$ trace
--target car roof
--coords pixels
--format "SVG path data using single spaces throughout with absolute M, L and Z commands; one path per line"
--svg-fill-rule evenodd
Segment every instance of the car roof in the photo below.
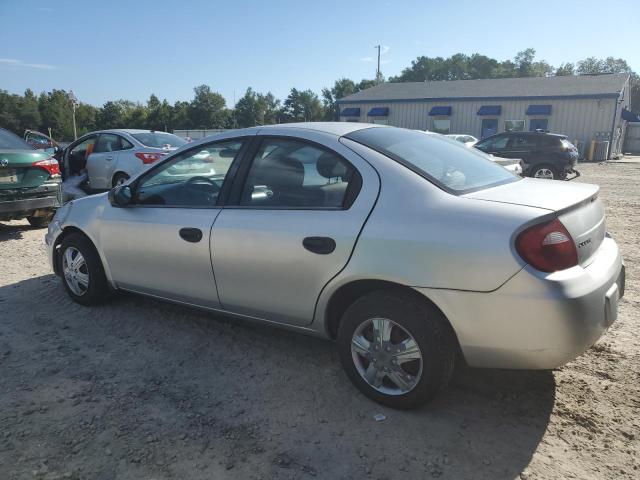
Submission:
M 267 125 L 258 127 L 260 132 L 274 131 L 274 133 L 280 130 L 294 128 L 296 129 L 311 130 L 322 132 L 338 136 L 343 136 L 355 131 L 370 128 L 389 128 L 382 125 L 368 123 L 348 122 L 300 122 L 298 123 L 289 123 L 273 125 Z
M 536 135 L 543 135 L 561 138 L 566 138 L 566 135 L 540 131 L 513 131 L 509 132 L 502 132 L 495 135 L 527 135 L 531 136 Z

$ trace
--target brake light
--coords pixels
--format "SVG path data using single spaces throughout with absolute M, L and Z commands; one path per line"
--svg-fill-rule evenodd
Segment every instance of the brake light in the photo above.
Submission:
M 167 154 L 161 153 L 142 152 L 138 152 L 134 154 L 138 158 L 145 164 L 150 164 L 164 157 Z
M 515 246 L 518 253 L 525 261 L 538 270 L 545 272 L 552 272 L 569 268 L 578 264 L 578 256 L 575 244 L 570 234 L 562 223 L 557 218 L 551 221 L 533 226 L 520 233 L 516 239 Z
M 49 158 L 39 161 L 32 163 L 32 166 L 44 169 L 48 172 L 50 176 L 60 175 L 60 170 L 59 165 L 56 159 L 50 156 Z

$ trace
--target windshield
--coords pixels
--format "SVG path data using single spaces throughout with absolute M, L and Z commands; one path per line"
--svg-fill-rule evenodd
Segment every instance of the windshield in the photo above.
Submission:
M 144 145 L 149 147 L 162 148 L 176 148 L 187 143 L 184 139 L 172 134 L 161 132 L 146 132 L 142 133 L 136 133 L 132 134 L 133 137 Z
M 0 149 L 7 150 L 23 150 L 27 149 L 30 150 L 34 149 L 33 147 L 16 135 L 4 129 L 0 129 Z
M 354 131 L 345 137 L 367 146 L 399 162 L 450 193 L 461 194 L 506 183 L 517 181 L 519 178 L 491 160 L 487 155 L 474 149 L 469 149 L 459 142 L 440 135 L 426 134 L 419 131 L 388 127 L 380 127 Z

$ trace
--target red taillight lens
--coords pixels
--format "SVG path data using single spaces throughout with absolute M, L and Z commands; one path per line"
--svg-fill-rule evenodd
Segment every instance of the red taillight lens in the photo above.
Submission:
M 142 152 L 138 152 L 134 154 L 138 158 L 145 164 L 150 164 L 164 157 L 165 153 L 156 153 Z
M 32 166 L 41 168 L 49 172 L 50 176 L 60 175 L 60 171 L 58 161 L 52 157 L 39 161 L 33 163 Z
M 525 261 L 538 270 L 545 272 L 552 272 L 569 268 L 578 264 L 578 258 L 576 246 L 570 234 L 562 223 L 557 218 L 549 222 L 532 226 L 518 235 L 515 244 L 517 252 Z

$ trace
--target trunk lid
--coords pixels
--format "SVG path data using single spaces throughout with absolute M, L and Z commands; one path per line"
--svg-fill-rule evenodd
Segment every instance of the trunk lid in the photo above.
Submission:
M 33 166 L 33 163 L 52 157 L 48 154 L 34 150 L 10 150 L 0 151 L 0 195 L 5 191 L 39 187 L 49 179 L 50 175 L 46 169 L 39 167 Z
M 598 185 L 526 178 L 519 181 L 470 193 L 463 197 L 484 201 L 514 204 L 538 208 L 542 210 L 541 217 L 553 211 L 569 232 L 575 243 L 578 254 L 579 263 L 583 266 L 587 265 L 605 237 L 606 230 L 604 208 L 603 204 L 598 197 L 599 189 Z

